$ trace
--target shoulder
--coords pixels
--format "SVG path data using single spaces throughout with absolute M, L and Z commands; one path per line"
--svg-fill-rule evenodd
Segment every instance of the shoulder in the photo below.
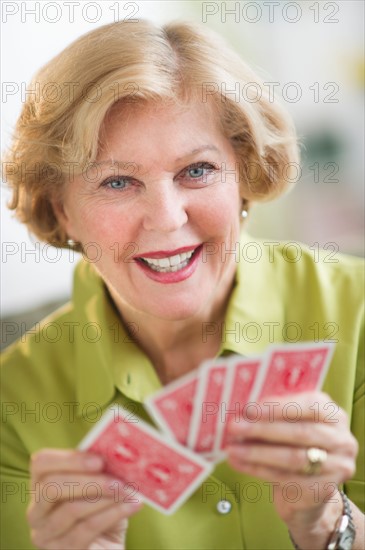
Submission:
M 39 393 L 44 392 L 51 381 L 56 377 L 61 381 L 65 376 L 71 375 L 72 357 L 73 350 L 72 345 L 75 331 L 74 320 L 74 309 L 72 303 L 68 303 L 63 306 L 36 324 L 20 338 L 3 351 L 1 358 L 2 393 L 14 398 L 19 391 L 24 394 L 25 387 L 31 392 L 33 388 L 38 388 Z
M 256 271 L 260 271 L 261 277 L 265 277 L 265 284 L 275 286 L 284 295 L 291 296 L 296 293 L 300 292 L 295 298 L 300 301 L 304 296 L 313 295 L 321 295 L 327 302 L 336 298 L 338 304 L 348 305 L 350 300 L 359 307 L 364 303 L 365 263 L 363 258 L 347 255 L 340 252 L 336 243 L 328 243 L 325 249 L 321 249 L 317 244 L 311 246 L 295 241 L 276 241 L 268 239 L 257 239 L 244 235 L 241 243 L 243 262 L 242 271 L 249 262 L 256 261 L 257 265 Z
M 314 272 L 318 275 L 334 272 L 343 273 L 345 276 L 351 274 L 354 270 L 360 273 L 364 268 L 365 263 L 363 258 L 349 255 L 341 253 L 336 243 L 327 243 L 326 248 L 320 248 L 317 242 L 311 246 L 297 241 L 274 241 L 259 239 L 256 242 L 260 244 L 265 250 L 267 259 L 272 262 L 277 262 L 278 266 L 286 267 L 297 272 L 304 271 L 310 271 Z
M 355 309 L 359 314 L 363 313 L 364 301 L 365 261 L 361 258 L 344 254 L 338 251 L 336 243 L 332 243 L 326 250 L 318 247 L 309 247 L 301 243 L 282 243 L 277 251 L 282 257 L 283 267 L 294 290 L 304 291 L 303 296 L 313 304 L 314 299 L 326 304 L 327 310 L 344 312 L 345 309 L 351 307 L 354 313 Z
M 109 310 L 102 281 L 95 269 L 82 260 L 75 268 L 72 300 L 38 323 L 4 351 L 1 358 L 2 398 L 7 402 L 38 404 L 52 401 L 61 402 L 78 398 L 78 392 L 85 393 L 82 388 L 86 386 L 93 387 L 98 384 L 94 379 L 101 367 L 105 370 L 110 361 L 106 359 L 113 333 L 108 327 L 113 324 L 113 317 Z M 103 376 L 103 369 L 99 377 Z
M 97 295 L 100 281 L 92 267 L 87 262 L 81 261 L 75 268 L 72 300 L 61 307 L 37 323 L 1 353 L 1 372 L 3 381 L 9 377 L 13 379 L 19 376 L 26 381 L 28 376 L 39 376 L 46 377 L 57 372 L 58 377 L 62 376 L 61 371 L 65 372 L 72 369 L 72 361 L 76 346 L 82 340 L 87 320 L 83 314 L 88 300 Z

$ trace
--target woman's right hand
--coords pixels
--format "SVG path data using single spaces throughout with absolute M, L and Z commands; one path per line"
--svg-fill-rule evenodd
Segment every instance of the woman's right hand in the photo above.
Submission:
M 72 450 L 50 449 L 42 449 L 31 456 L 31 480 L 32 498 L 27 511 L 27 517 L 31 530 L 31 541 L 37 548 L 49 550 L 103 550 L 125 550 L 125 536 L 128 524 L 128 518 L 141 508 L 141 503 L 127 491 L 128 487 L 103 472 L 103 460 L 100 456 L 86 452 Z

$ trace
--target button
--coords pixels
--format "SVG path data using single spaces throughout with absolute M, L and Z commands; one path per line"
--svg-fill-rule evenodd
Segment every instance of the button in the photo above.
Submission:
M 218 512 L 223 515 L 227 514 L 231 511 L 232 505 L 229 501 L 225 500 L 222 500 L 218 502 L 216 507 Z

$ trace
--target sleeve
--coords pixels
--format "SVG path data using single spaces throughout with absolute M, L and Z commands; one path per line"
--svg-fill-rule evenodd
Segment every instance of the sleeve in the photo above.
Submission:
M 359 449 L 357 458 L 356 471 L 352 479 L 345 484 L 345 491 L 349 498 L 357 505 L 360 510 L 365 513 L 365 360 L 365 346 L 364 342 L 365 338 L 365 325 L 363 316 L 363 320 L 360 333 L 360 342 L 358 348 L 358 357 L 356 369 L 356 379 L 355 383 L 351 421 L 351 431 L 357 440 L 359 445 Z
M 30 529 L 26 517 L 26 511 L 30 500 L 29 483 L 29 456 L 8 419 L 4 415 L 5 407 L 6 403 L 2 402 L 3 413 L 1 435 L 1 461 L 0 465 L 1 487 L 1 511 L 0 515 L 1 525 L 0 531 L 1 535 L 0 541 L 1 541 L 0 547 L 5 550 L 9 550 L 34 549 L 30 537 Z

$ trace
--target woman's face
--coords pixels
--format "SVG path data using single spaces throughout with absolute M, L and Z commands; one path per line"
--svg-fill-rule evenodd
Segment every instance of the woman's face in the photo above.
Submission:
M 66 184 L 62 218 L 68 235 L 86 248 L 85 253 L 94 264 L 106 283 L 119 306 L 169 320 L 187 319 L 210 307 L 218 295 L 229 295 L 237 259 L 231 251 L 236 249 L 239 236 L 239 214 L 241 207 L 238 179 L 238 165 L 232 145 L 220 132 L 217 117 L 208 103 L 193 103 L 184 108 L 163 105 L 129 106 L 114 105 L 104 122 L 100 150 L 97 160 L 98 167 Z

